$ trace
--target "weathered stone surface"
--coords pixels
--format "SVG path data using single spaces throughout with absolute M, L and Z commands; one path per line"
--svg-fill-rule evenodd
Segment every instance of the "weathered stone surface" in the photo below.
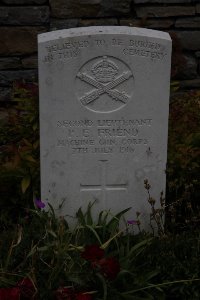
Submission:
M 1 57 L 0 60 L 0 70 L 12 69 L 16 69 L 21 67 L 21 63 L 19 58 L 15 57 L 4 57 L 6 58 Z
M 131 11 L 131 0 L 102 0 L 102 9 L 99 15 L 103 17 L 108 16 L 120 16 L 129 14 Z
M 76 19 L 51 19 L 50 28 L 51 31 L 57 30 L 64 29 L 74 28 L 78 26 L 78 21 L 80 20 Z
M 9 7 L 3 6 L 1 7 L 0 8 L 0 25 L 40 25 L 45 24 L 49 22 L 49 7 L 47 6 L 37 6 L 17 7 Z
M 19 55 L 36 53 L 37 49 L 37 34 L 47 31 L 44 27 L 0 27 L 0 55 L 8 56 L 9 55 L 15 55 L 19 54 Z
M 190 2 L 194 0 L 133 0 L 135 4 L 143 4 L 150 3 L 169 4 L 183 4 L 190 3 L 192 3 Z
M 111 16 L 109 17 L 120 15 L 127 14 L 130 12 L 130 8 L 131 0 L 122 0 L 124 1 L 118 0 L 113 1 L 109 0 L 83 0 L 85 1 L 77 0 L 50 0 L 50 4 L 53 17 L 62 18 L 68 17 L 69 18 L 73 16 L 74 18 L 89 17 L 93 18 L 99 16 L 97 17 L 104 16 L 102 17 Z
M 200 13 L 200 4 L 197 4 L 196 7 L 196 11 L 199 15 Z
M 200 58 L 200 51 L 196 51 L 195 54 L 196 57 L 199 58 Z
M 86 19 L 80 20 L 78 25 L 80 26 L 78 27 L 91 26 L 95 26 L 112 25 L 110 26 L 114 25 L 118 25 L 118 20 L 115 18 L 102 18 L 98 19 Z
M 11 88 L 5 87 L 0 87 L 0 101 L 9 101 L 11 100 L 12 90 Z
M 180 88 L 183 89 L 195 89 L 195 88 L 199 89 L 200 85 L 200 79 L 195 79 L 191 80 L 188 80 L 180 81 Z
M 135 19 L 131 18 L 133 19 L 121 19 L 120 21 L 120 25 L 123 26 L 141 27 L 152 29 L 166 29 L 171 27 L 172 25 L 173 27 L 174 21 L 171 19 L 162 19 L 162 22 L 159 18 L 159 20 L 155 19 L 144 19 L 146 20 L 140 19 Z
M 178 28 L 200 28 L 200 17 L 194 17 L 192 18 L 183 18 L 177 19 L 177 21 L 175 23 L 175 27 Z
M 93 16 L 97 16 L 101 8 L 101 0 L 87 0 L 83 1 L 75 0 L 67 0 L 69 1 L 63 0 L 50 0 L 50 4 L 52 16 L 60 18 L 69 17 L 69 18 L 73 16 L 75 18 Z
M 20 5 L 25 4 L 23 5 L 36 4 L 43 4 L 47 3 L 47 0 L 0 0 L 3 2 L 1 3 L 12 5 Z
M 195 15 L 195 7 L 193 6 L 155 6 L 157 7 L 151 6 L 144 6 L 142 7 L 137 7 L 135 8 L 137 16 L 142 18 L 147 17 L 165 17 L 180 16 L 184 16 L 184 15 L 188 16 Z
M 161 20 L 159 19 L 147 19 L 142 22 L 144 22 L 142 26 L 142 27 L 146 27 L 152 29 L 167 29 L 173 26 L 174 25 L 174 21 L 172 19 L 168 19 L 166 18 Z
M 23 79 L 31 82 L 36 80 L 37 78 L 37 70 L 21 70 L 17 71 L 0 71 L 0 86 L 11 86 L 14 81 Z
M 136 211 L 141 211 L 141 222 L 144 227 L 148 227 L 150 210 L 144 185 L 144 181 L 147 177 L 152 187 L 152 197 L 159 199 L 161 191 L 165 189 L 165 174 L 167 150 L 167 135 L 170 73 L 171 41 L 168 34 L 164 32 L 120 26 L 95 26 L 84 28 L 76 28 L 46 33 L 39 36 L 39 66 L 41 149 L 41 189 L 43 201 L 47 201 L 57 208 L 63 203 L 57 214 L 74 216 L 80 206 L 84 211 L 90 202 L 96 201 L 92 209 L 95 219 L 101 210 L 110 210 L 114 214 L 130 206 L 130 211 L 126 214 L 126 218 L 134 218 Z
M 38 66 L 38 57 L 36 56 L 32 56 L 24 58 L 21 60 L 22 66 L 23 68 L 32 69 L 37 68 Z
M 140 19 L 136 19 L 130 18 L 132 19 L 120 19 L 120 21 L 119 21 L 121 26 L 125 26 L 136 27 L 142 27 L 142 20 Z
M 193 79 L 197 77 L 198 76 L 197 72 L 197 68 L 198 64 L 196 58 L 188 54 L 187 55 L 183 55 L 183 58 L 185 63 L 179 66 L 177 70 L 176 78 L 181 80 L 186 79 Z
M 173 30 L 173 33 L 175 33 L 177 37 L 180 41 L 182 48 L 188 50 L 199 50 L 200 48 L 200 35 L 199 31 L 178 31 L 174 32 Z

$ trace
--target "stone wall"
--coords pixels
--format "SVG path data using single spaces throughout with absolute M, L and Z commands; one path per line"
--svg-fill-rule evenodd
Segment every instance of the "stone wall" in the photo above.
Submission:
M 14 80 L 23 79 L 30 81 L 37 80 L 37 34 L 47 31 L 68 28 L 84 26 L 105 25 L 120 25 L 142 27 L 160 30 L 167 31 L 172 35 L 174 42 L 174 48 L 172 73 L 173 79 L 182 81 L 180 84 L 183 89 L 192 89 L 200 87 L 200 0 L 48 0 L 0 0 L 0 100 L 1 106 L 5 105 L 11 98 L 11 94 L 12 84 Z

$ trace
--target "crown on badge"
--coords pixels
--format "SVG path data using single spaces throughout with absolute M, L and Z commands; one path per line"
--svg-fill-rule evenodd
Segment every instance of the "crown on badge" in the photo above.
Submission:
M 96 80 L 103 83 L 107 83 L 113 81 L 118 73 L 118 68 L 112 61 L 108 60 L 107 56 L 104 56 L 102 60 L 93 65 L 93 66 L 91 70 Z

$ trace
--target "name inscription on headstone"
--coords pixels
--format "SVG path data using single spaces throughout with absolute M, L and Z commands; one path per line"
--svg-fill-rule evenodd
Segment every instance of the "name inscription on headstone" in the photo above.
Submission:
M 124 153 L 128 152 L 132 153 L 138 148 L 144 145 L 145 146 L 149 144 L 148 135 L 141 134 L 143 127 L 149 127 L 149 134 L 152 123 L 152 119 L 144 119 L 126 120 L 122 119 L 116 120 L 102 119 L 100 120 L 70 120 L 72 121 L 66 120 L 58 121 L 57 126 L 61 131 L 61 137 L 57 139 L 57 147 L 67 147 L 72 154 L 87 153 L 91 154 L 100 153 Z
M 171 40 L 167 33 L 136 28 L 120 27 L 89 27 L 57 31 L 39 35 L 39 63 L 40 99 L 41 157 L 41 191 L 43 200 L 49 201 L 55 208 L 63 203 L 60 213 L 73 216 L 80 206 L 85 208 L 90 201 L 97 200 L 94 210 L 95 215 L 103 209 L 110 210 L 114 213 L 129 207 L 133 207 L 127 216 L 134 218 L 135 211 L 141 211 L 144 221 L 144 227 L 147 221 L 149 209 L 143 185 L 144 179 L 148 178 L 152 185 L 152 192 L 154 197 L 159 197 L 159 193 L 165 190 L 165 172 L 167 149 L 168 108 L 169 92 L 169 84 L 171 49 Z

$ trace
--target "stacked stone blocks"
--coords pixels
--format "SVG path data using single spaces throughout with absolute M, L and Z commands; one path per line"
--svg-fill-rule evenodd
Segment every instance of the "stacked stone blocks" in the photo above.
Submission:
M 20 79 L 31 81 L 37 81 L 37 34 L 47 31 L 83 26 L 116 25 L 140 27 L 168 31 L 177 40 L 180 45 L 181 50 L 180 54 L 183 58 L 183 63 L 179 65 L 174 76 L 174 80 L 180 80 L 182 88 L 191 89 L 200 86 L 200 69 L 199 65 L 200 57 L 200 5 L 199 0 L 110 0 L 8 0 L 0 0 L 0 7 L 0 97 L 1 103 L 10 100 L 13 81 Z

